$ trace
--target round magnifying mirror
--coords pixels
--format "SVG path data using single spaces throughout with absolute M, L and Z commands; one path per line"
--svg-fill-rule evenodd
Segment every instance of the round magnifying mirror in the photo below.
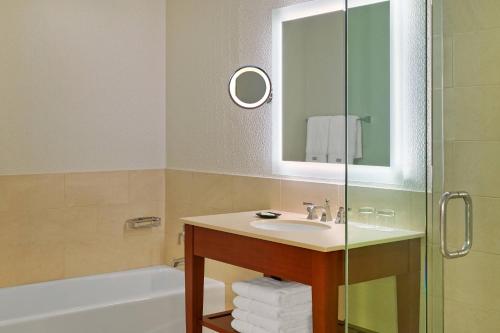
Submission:
M 231 78 L 229 85 L 229 91 L 231 98 L 235 104 L 246 109 L 254 109 L 259 107 L 266 103 L 270 102 L 272 98 L 272 88 L 270 79 L 266 72 L 259 68 L 254 66 L 247 66 L 241 68 L 235 72 Z

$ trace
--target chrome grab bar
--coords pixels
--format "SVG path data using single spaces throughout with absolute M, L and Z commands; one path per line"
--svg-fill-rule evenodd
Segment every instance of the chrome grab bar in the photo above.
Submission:
M 135 218 L 127 220 L 126 222 L 126 226 L 131 229 L 137 229 L 150 228 L 157 227 L 161 226 L 161 218 L 159 217 L 138 217 L 140 218 Z
M 473 243 L 473 203 L 470 194 L 464 191 L 457 192 L 444 192 L 440 200 L 440 242 L 441 252 L 444 257 L 450 259 L 454 259 L 466 256 L 471 250 Z M 463 199 L 465 206 L 465 239 L 461 249 L 460 250 L 450 251 L 447 244 L 447 213 L 448 203 L 454 199 Z

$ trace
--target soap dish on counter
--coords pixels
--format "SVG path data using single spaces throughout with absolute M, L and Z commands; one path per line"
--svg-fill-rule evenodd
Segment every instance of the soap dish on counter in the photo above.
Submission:
M 264 212 L 260 212 L 256 213 L 256 216 L 263 219 L 276 219 L 283 214 L 279 213 L 278 213 L 266 211 Z

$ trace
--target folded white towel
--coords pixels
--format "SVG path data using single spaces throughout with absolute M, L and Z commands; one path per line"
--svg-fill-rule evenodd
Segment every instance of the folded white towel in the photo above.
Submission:
M 246 322 L 239 320 L 234 319 L 231 323 L 232 328 L 238 332 L 243 333 L 268 333 L 270 332 L 266 330 Z M 283 333 L 312 333 L 312 327 L 295 327 L 297 328 L 291 328 L 280 332 Z
M 265 303 L 271 305 L 279 307 L 290 307 L 301 304 L 312 302 L 312 297 L 311 288 L 312 287 L 295 282 L 280 281 L 265 277 L 245 282 L 234 282 L 231 289 L 238 295 Z
M 266 332 L 273 333 L 282 333 L 287 332 L 292 329 L 304 329 L 312 327 L 312 316 L 297 317 L 297 318 L 285 320 L 273 320 L 262 317 L 240 309 L 236 309 L 232 312 L 232 316 L 237 320 L 248 323 L 265 330 Z
M 236 308 L 256 314 L 265 318 L 276 320 L 283 320 L 292 319 L 300 317 L 308 317 L 312 316 L 312 303 L 306 303 L 293 306 L 289 307 L 278 307 L 244 297 L 240 296 L 234 297 L 233 303 Z

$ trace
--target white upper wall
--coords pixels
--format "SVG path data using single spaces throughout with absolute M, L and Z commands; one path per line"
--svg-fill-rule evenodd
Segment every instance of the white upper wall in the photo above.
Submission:
M 1 0 L 0 8 L 0 174 L 17 174 L 80 171 L 163 168 L 165 164 L 165 63 L 166 56 L 165 37 L 165 0 Z
M 268 0 L 264 1 L 236 0 L 167 0 L 167 46 L 168 50 L 167 69 L 167 166 L 172 168 L 266 176 L 272 175 L 272 114 L 271 103 L 255 110 L 246 110 L 236 107 L 231 101 L 228 94 L 229 79 L 236 69 L 244 65 L 256 65 L 263 68 L 271 75 L 272 69 L 272 9 L 306 1 L 304 0 Z

